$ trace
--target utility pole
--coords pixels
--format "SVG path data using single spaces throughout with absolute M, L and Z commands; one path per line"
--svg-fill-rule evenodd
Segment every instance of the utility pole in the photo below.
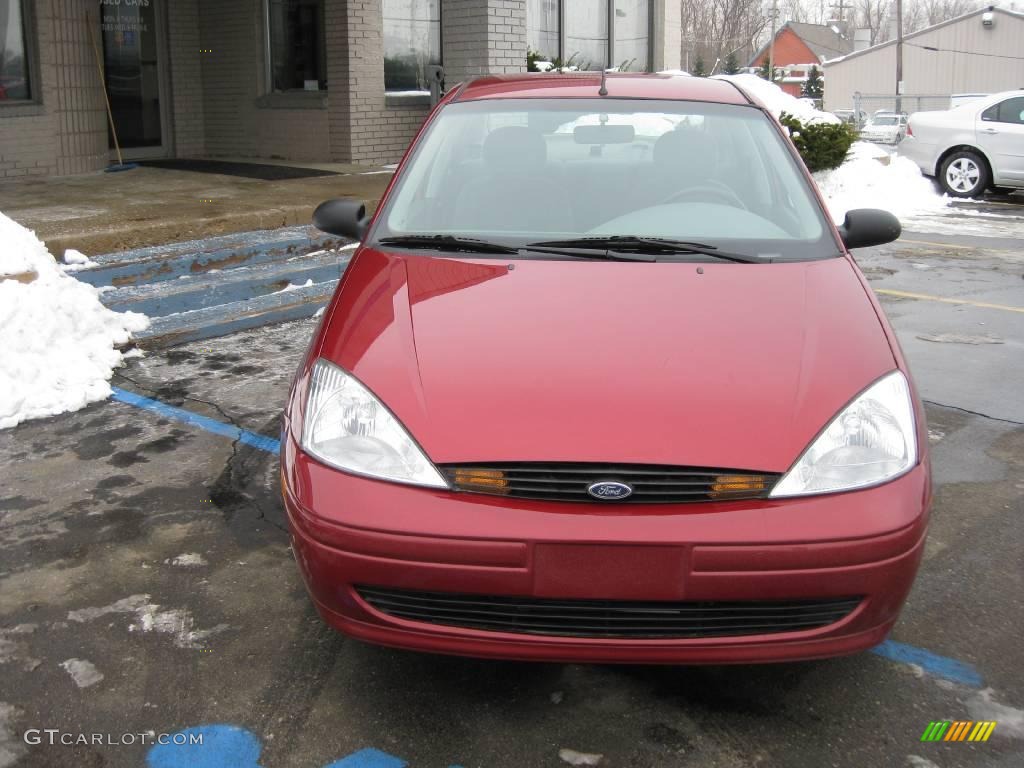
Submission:
M 848 32 L 845 25 L 845 11 L 848 7 L 845 0 L 837 0 L 837 2 L 832 4 L 831 7 L 837 14 L 837 19 L 840 29 L 844 35 Z
M 778 14 L 778 0 L 772 0 L 772 4 L 769 13 L 771 21 L 771 33 L 769 47 L 769 81 L 773 83 L 775 79 L 774 72 L 774 46 L 776 34 L 776 25 Z
M 903 39 L 902 16 L 902 0 L 896 0 L 896 33 L 897 37 L 896 42 L 896 92 L 895 111 L 898 116 L 902 111 L 902 101 L 901 97 L 903 89 Z

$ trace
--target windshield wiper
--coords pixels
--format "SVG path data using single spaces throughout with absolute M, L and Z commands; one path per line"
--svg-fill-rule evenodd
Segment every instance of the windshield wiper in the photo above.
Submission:
M 598 251 L 604 249 L 613 254 L 635 254 L 655 257 L 659 254 L 693 253 L 739 263 L 766 263 L 761 259 L 750 255 L 721 251 L 715 246 L 704 243 L 663 238 L 619 235 L 619 236 L 575 238 L 531 243 L 525 247 L 532 249 L 551 248 Z M 643 260 L 655 260 L 651 258 Z
M 447 235 L 402 235 L 382 238 L 376 242 L 380 245 L 453 251 L 511 255 L 519 254 L 519 249 L 483 240 Z
M 583 259 L 600 259 L 616 261 L 629 261 L 654 262 L 658 260 L 658 255 L 654 253 L 629 252 L 614 250 L 605 247 L 588 245 L 584 246 L 571 244 L 576 241 L 566 241 L 567 245 L 562 245 L 563 241 L 553 241 L 549 243 L 535 243 L 524 246 L 523 251 L 551 254 Z

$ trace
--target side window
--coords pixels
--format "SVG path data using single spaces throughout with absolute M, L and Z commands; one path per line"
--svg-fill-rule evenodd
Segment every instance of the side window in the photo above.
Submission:
M 998 121 L 999 104 L 996 104 L 983 111 L 981 118 L 984 121 Z
M 382 6 L 385 91 L 393 93 L 429 94 L 430 84 L 427 65 L 441 65 L 441 9 L 439 0 L 383 0 Z
M 1002 102 L 998 105 L 999 109 L 999 122 L 1009 123 L 1024 124 L 1024 97 L 1015 97 Z
M 38 97 L 36 84 L 33 80 L 30 64 L 31 54 L 29 47 L 33 42 L 29 33 L 27 16 L 31 11 L 31 5 L 23 0 L 6 0 L 6 2 L 0 1 L 0 106 L 19 101 L 28 101 Z
M 326 78 L 326 47 L 324 41 L 323 0 L 267 0 L 268 37 L 270 66 L 271 91 L 308 90 L 325 90 L 327 85 Z M 119 41 L 122 33 L 117 32 Z

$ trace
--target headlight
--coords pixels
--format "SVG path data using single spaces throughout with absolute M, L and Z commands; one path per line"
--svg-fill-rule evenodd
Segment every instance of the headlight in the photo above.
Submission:
M 913 408 L 908 382 L 900 371 L 894 371 L 873 384 L 837 415 L 807 449 L 771 492 L 770 497 L 797 496 L 842 491 L 876 485 L 894 478 L 910 470 L 917 463 L 917 447 Z
M 370 391 L 352 376 L 321 358 L 315 363 L 311 375 L 301 441 L 302 450 L 328 464 L 349 472 L 395 482 L 446 488 L 447 483 L 402 425 Z

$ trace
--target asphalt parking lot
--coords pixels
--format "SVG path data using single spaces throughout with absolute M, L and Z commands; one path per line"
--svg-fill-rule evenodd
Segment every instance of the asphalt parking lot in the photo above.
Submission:
M 134 360 L 115 379 L 115 399 L 62 417 L 27 423 L 0 435 L 0 766 L 207 766 L 337 768 L 564 766 L 570 751 L 602 755 L 601 766 L 814 766 L 1018 766 L 1024 763 L 1024 384 L 1024 252 L 1016 238 L 913 232 L 898 242 L 857 255 L 899 333 L 927 408 L 937 489 L 923 568 L 890 644 L 878 652 L 821 662 L 737 667 L 594 666 L 480 661 L 387 650 L 346 639 L 323 627 L 308 601 L 290 553 L 278 492 L 274 440 L 289 381 L 314 327 L 304 320 L 188 345 Z M 999 723 L 986 743 L 921 743 L 922 731 L 935 720 L 994 720 Z M 205 751 L 190 760 L 150 746 L 140 734 L 179 732 L 207 725 Z M 130 744 L 26 744 L 25 732 L 46 729 L 76 734 L 136 735 Z

